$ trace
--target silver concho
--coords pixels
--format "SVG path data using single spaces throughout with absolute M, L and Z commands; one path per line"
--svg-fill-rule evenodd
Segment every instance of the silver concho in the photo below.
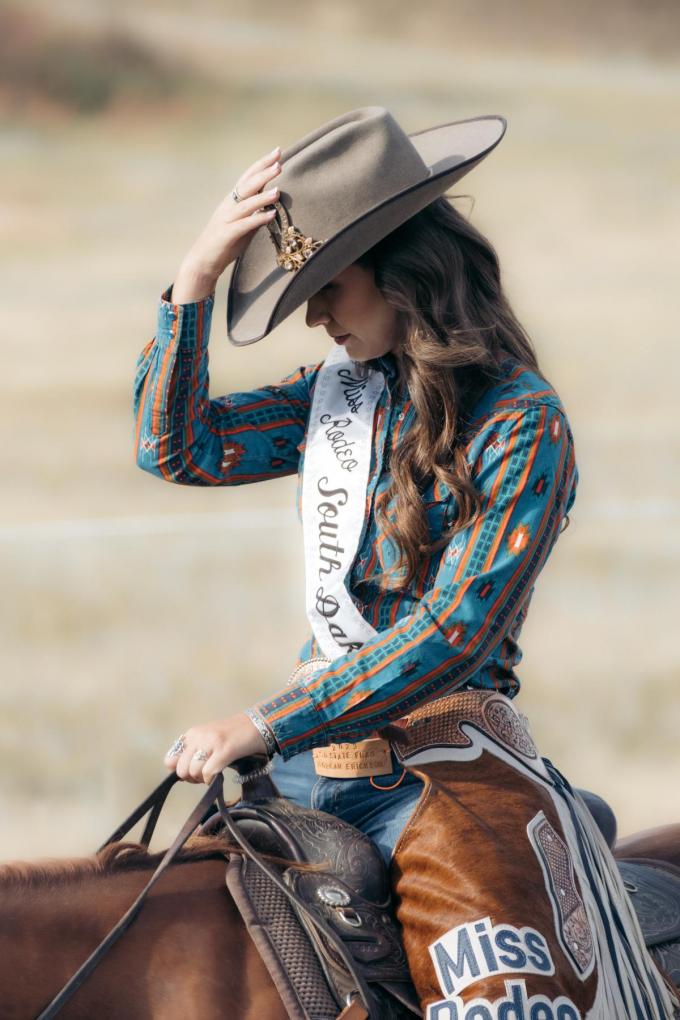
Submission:
M 349 894 L 344 890 L 336 886 L 329 886 L 325 885 L 319 887 L 316 892 L 319 899 L 327 905 L 336 907 L 341 906 L 347 906 L 351 901 Z

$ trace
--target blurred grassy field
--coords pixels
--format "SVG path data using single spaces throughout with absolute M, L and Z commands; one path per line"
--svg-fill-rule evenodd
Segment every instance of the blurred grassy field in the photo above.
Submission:
M 680 158 L 677 136 L 680 72 L 660 19 L 652 18 L 637 42 L 621 28 L 616 53 L 581 44 L 570 30 L 540 32 L 537 18 L 501 47 L 502 16 L 485 35 L 482 15 L 454 37 L 431 28 L 444 9 L 433 3 L 430 31 L 412 17 L 406 28 L 358 5 L 258 9 L 249 20 L 218 4 L 202 3 L 199 16 L 169 2 L 133 7 L 64 3 L 58 9 L 74 67 L 84 68 L 57 93 L 44 46 L 45 2 L 22 4 L 37 20 L 23 39 L 23 65 L 43 72 L 0 79 L 0 228 L 3 245 L 3 499 L 0 505 L 2 768 L 0 776 L 1 857 L 90 852 L 164 775 L 161 759 L 168 744 L 183 727 L 235 711 L 285 683 L 305 633 L 301 535 L 292 509 L 295 479 L 218 490 L 170 486 L 136 469 L 132 446 L 131 388 L 137 354 L 155 331 L 156 301 L 211 212 L 249 162 L 349 108 L 385 104 L 409 131 L 483 113 L 503 113 L 510 124 L 500 149 L 455 188 L 456 203 L 496 244 L 512 303 L 534 339 L 543 368 L 562 396 L 574 430 L 581 481 L 571 520 L 539 580 L 522 639 L 520 707 L 529 715 L 539 746 L 572 780 L 611 799 L 624 832 L 677 819 L 680 710 L 676 609 L 679 599 L 678 261 Z M 325 356 L 327 337 L 305 329 L 303 307 L 263 342 L 237 351 L 226 342 L 226 277 L 218 287 L 211 342 L 211 395 L 251 388 Z M 159 828 L 158 846 L 170 840 L 200 789 L 182 783 Z M 118 49 L 99 77 L 80 55 L 115 30 Z M 147 78 L 124 73 L 131 61 Z

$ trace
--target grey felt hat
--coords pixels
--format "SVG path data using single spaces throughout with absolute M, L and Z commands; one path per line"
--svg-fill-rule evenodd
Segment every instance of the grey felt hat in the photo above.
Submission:
M 227 332 L 230 343 L 241 347 L 261 340 L 297 308 L 376 243 L 438 197 L 488 155 L 502 139 L 508 123 L 501 115 L 487 115 L 454 122 L 407 134 L 384 106 L 370 106 L 350 111 L 327 122 L 282 151 L 276 183 L 280 190 L 274 219 L 255 230 L 247 246 L 233 266 L 227 299 Z

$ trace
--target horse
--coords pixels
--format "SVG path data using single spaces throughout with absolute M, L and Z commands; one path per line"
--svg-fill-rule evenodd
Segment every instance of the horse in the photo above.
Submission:
M 184 1020 L 198 1015 L 204 1020 L 222 1020 L 227 1015 L 248 1020 L 286 1020 L 288 1015 L 258 951 L 247 932 L 239 912 L 225 886 L 225 839 L 199 835 L 192 837 L 163 875 L 163 881 L 151 890 L 137 919 L 58 1014 L 65 1020 Z M 139 843 L 121 840 L 88 857 L 3 863 L 0 867 L 0 1017 L 4 1020 L 27 1020 L 37 1017 L 133 902 L 165 854 L 151 853 Z
M 288 1015 L 274 983 L 225 885 L 225 861 L 236 848 L 221 835 L 206 835 L 198 828 L 165 872 L 162 883 L 151 889 L 140 915 L 58 1014 L 65 1020 L 184 1020 L 197 1015 L 203 1020 L 220 1020 L 226 1015 L 244 1020 L 284 1020 Z M 141 843 L 117 840 L 89 857 L 66 859 L 50 858 L 0 863 L 0 957 L 0 1020 L 30 1020 L 40 1013 L 129 907 L 165 855 L 165 851 L 152 853 Z M 680 824 L 640 832 L 615 843 L 614 858 L 654 860 L 680 874 Z

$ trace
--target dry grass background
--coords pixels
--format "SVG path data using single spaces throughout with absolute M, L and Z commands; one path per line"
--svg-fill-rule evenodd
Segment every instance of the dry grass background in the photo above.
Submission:
M 389 107 L 408 131 L 482 113 L 503 113 L 510 123 L 500 149 L 455 188 L 456 203 L 497 245 L 508 292 L 564 402 L 574 428 L 581 479 L 572 519 L 541 576 L 522 639 L 520 706 L 529 716 L 541 748 L 572 780 L 610 798 L 624 832 L 678 819 L 679 706 L 677 618 L 680 555 L 677 402 L 679 197 L 677 8 L 666 4 L 477 4 L 333 4 L 243 5 L 203 2 L 189 9 L 167 0 L 140 5 L 30 1 L 0 9 L 0 229 L 2 238 L 3 498 L 0 506 L 2 769 L 0 776 L 1 857 L 90 852 L 164 774 L 161 754 L 180 729 L 241 708 L 284 683 L 305 634 L 301 537 L 292 508 L 295 479 L 218 490 L 173 487 L 136 469 L 132 447 L 131 392 L 136 356 L 154 332 L 157 299 L 214 207 L 249 162 L 345 110 L 377 102 Z M 225 341 L 226 277 L 218 287 L 211 342 L 211 396 L 270 382 L 327 351 L 325 332 L 306 330 L 302 308 L 264 342 L 237 351 Z M 159 828 L 158 845 L 166 845 L 200 790 L 181 783 Z

